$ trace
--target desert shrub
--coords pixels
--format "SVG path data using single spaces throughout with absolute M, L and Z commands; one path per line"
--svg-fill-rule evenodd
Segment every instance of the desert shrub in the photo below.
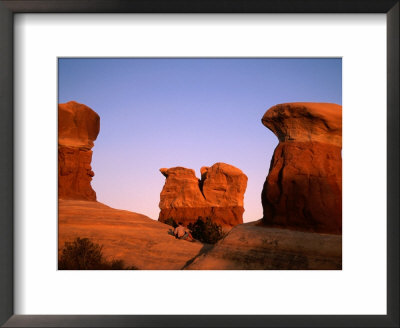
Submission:
M 73 242 L 65 242 L 64 247 L 61 252 L 61 256 L 59 262 L 59 269 L 74 270 L 88 270 L 99 269 L 103 261 L 102 247 L 99 245 L 92 242 L 87 238 L 81 238 L 77 237 Z
M 81 238 L 77 237 L 73 242 L 65 242 L 64 246 L 61 252 L 58 265 L 60 270 L 125 270 L 123 269 L 132 270 L 138 269 L 133 266 L 125 268 L 123 260 L 117 260 L 107 261 L 103 256 L 102 250 L 103 246 L 92 242 L 89 238 Z
M 169 225 L 173 227 L 174 228 L 176 228 L 178 225 L 174 219 L 173 218 L 169 218 L 165 221 L 164 222 L 164 223 Z
M 208 217 L 204 221 L 200 216 L 197 221 L 188 225 L 188 229 L 192 231 L 192 236 L 196 239 L 204 243 L 214 244 L 224 237 L 224 234 L 222 230 L 222 227 L 215 223 Z

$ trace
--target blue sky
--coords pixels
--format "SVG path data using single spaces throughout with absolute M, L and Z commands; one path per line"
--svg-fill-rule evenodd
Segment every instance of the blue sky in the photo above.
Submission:
M 262 217 L 261 193 L 274 149 L 278 142 L 274 134 L 261 124 L 261 119 L 266 110 L 275 104 L 289 102 L 328 102 L 342 104 L 342 59 L 274 59 L 270 58 L 238 59 L 162 59 L 150 58 L 146 59 L 126 58 L 115 59 L 105 58 L 94 59 L 60 58 L 59 63 L 59 103 L 75 100 L 90 107 L 100 115 L 101 121 L 100 134 L 95 142 L 92 165 L 95 175 L 92 185 L 96 192 L 98 200 L 112 207 L 142 213 L 154 219 L 158 219 L 158 209 L 159 196 L 165 180 L 159 171 L 161 167 L 183 166 L 194 169 L 199 178 L 201 166 L 210 166 L 217 162 L 224 162 L 240 168 L 249 178 L 245 199 L 244 221 L 256 220 Z

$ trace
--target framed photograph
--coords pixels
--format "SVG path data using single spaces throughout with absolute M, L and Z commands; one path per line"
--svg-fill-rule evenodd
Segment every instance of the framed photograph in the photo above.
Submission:
M 342 270 L 342 106 L 342 58 L 192 58 L 89 58 L 58 58 L 58 245 L 59 253 L 58 270 L 130 269 L 149 270 Z M 309 102 L 289 102 L 305 98 Z M 299 80 L 303 90 L 299 91 Z
M 106 326 L 235 326 L 295 327 L 300 326 L 398 326 L 399 290 L 398 286 L 399 106 L 398 86 L 399 78 L 399 1 L 283 1 L 182 2 L 138 1 L 0 1 L 1 40 L 1 171 L 0 323 L 6 327 L 53 326 L 93 327 Z

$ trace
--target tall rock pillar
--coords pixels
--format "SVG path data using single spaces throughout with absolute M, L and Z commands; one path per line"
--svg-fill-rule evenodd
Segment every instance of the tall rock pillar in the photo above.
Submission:
M 100 119 L 99 115 L 87 106 L 73 101 L 58 105 L 58 195 L 59 199 L 69 199 L 96 200 L 96 194 L 91 185 L 91 181 L 94 174 L 91 167 L 92 153 L 92 148 L 99 132 L 100 126 Z
M 263 223 L 302 230 L 328 233 L 341 234 L 342 228 L 342 160 L 341 156 L 342 142 L 342 106 L 328 103 L 287 103 L 274 106 L 265 113 L 261 122 L 278 137 L 279 143 L 274 152 L 269 171 L 262 191 Z

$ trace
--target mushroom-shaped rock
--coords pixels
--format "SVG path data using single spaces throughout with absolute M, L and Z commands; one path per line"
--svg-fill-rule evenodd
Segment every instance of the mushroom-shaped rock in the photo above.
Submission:
M 201 167 L 201 173 L 202 177 L 199 180 L 195 175 L 194 170 L 181 167 L 176 167 L 168 169 L 159 169 L 166 178 L 165 184 L 161 192 L 159 205 L 160 209 L 159 221 L 165 222 L 167 219 L 171 218 L 186 225 L 194 222 L 200 217 L 204 219 L 208 217 L 218 224 L 225 228 L 229 228 L 239 224 L 243 223 L 243 199 L 247 184 L 247 177 L 242 171 L 230 165 L 223 163 L 217 163 L 210 167 Z
M 340 105 L 329 103 L 286 103 L 274 106 L 265 113 L 262 119 L 262 123 L 272 131 L 278 138 L 280 142 L 290 141 L 315 142 L 325 143 L 341 147 L 342 143 L 342 109 Z
M 96 200 L 96 193 L 92 188 L 90 183 L 94 174 L 91 167 L 92 153 L 92 148 L 99 132 L 100 126 L 100 119 L 99 115 L 86 105 L 72 101 L 58 105 L 58 197 L 61 199 L 69 199 Z
M 267 224 L 302 230 L 329 233 L 340 234 L 342 229 L 342 162 L 341 158 L 342 132 L 342 107 L 336 104 L 322 103 L 287 103 L 271 107 L 263 116 L 262 123 L 272 131 L 280 140 L 272 158 L 268 175 L 264 184 L 262 193 L 263 215 L 263 222 Z
M 74 101 L 70 101 L 70 102 L 58 105 L 58 143 L 59 145 L 75 147 L 89 150 L 94 146 L 94 142 L 99 134 L 100 126 L 100 118 L 98 114 L 86 105 L 78 103 Z

